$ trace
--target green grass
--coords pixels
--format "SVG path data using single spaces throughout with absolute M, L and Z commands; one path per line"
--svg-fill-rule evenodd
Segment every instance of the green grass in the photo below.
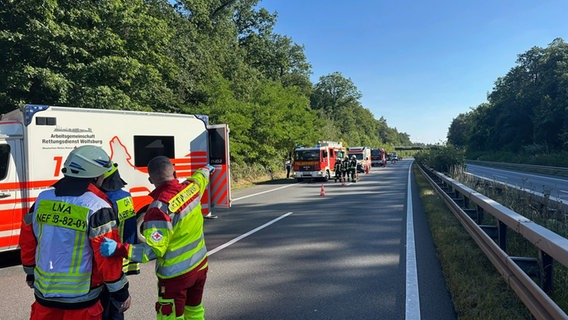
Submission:
M 415 168 L 416 181 L 420 189 L 420 194 L 432 233 L 437 252 L 448 287 L 453 300 L 458 319 L 513 319 L 517 320 L 534 318 L 486 257 L 445 204 L 418 170 Z

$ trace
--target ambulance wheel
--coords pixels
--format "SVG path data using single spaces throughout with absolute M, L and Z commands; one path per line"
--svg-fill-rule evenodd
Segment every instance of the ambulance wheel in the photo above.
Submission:
M 146 240 L 143 234 L 142 233 L 142 227 L 144 220 L 144 216 L 145 218 L 146 211 L 143 211 L 137 214 L 137 235 L 138 243 L 146 243 Z

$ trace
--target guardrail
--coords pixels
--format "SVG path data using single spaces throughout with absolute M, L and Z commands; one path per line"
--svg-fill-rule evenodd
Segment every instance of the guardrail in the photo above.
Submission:
M 568 319 L 568 315 L 546 294 L 552 289 L 552 268 L 554 259 L 563 265 L 568 267 L 568 239 L 561 236 L 543 227 L 476 191 L 442 174 L 419 165 L 422 173 L 449 207 L 456 217 L 525 305 L 537 319 Z M 539 252 L 538 257 L 511 257 L 506 252 L 507 248 L 506 237 L 508 229 L 520 234 L 537 248 Z M 492 215 L 499 222 L 494 226 L 480 224 L 485 213 Z M 533 268 L 533 275 L 538 277 L 540 281 L 540 287 L 530 276 L 526 270 Z M 535 266 L 538 271 L 534 272 Z

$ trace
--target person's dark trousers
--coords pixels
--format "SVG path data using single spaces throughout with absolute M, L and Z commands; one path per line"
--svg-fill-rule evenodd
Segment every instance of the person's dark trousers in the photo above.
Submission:
M 121 303 L 111 298 L 108 291 L 105 286 L 100 295 L 100 300 L 104 310 L 103 313 L 102 320 L 124 320 L 124 313 L 120 313 L 119 310 Z

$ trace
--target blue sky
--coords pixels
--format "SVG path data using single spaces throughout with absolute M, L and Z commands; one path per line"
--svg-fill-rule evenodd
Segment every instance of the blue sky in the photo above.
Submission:
M 371 111 L 377 119 L 384 116 L 388 125 L 410 135 L 411 141 L 421 143 L 444 143 L 452 120 L 461 113 L 465 113 L 487 101 L 487 94 L 492 91 L 495 81 L 516 65 L 517 56 L 534 47 L 547 47 L 556 37 L 568 42 L 568 0 L 478 0 L 474 1 L 456 0 L 402 0 L 394 1 L 372 0 L 261 0 L 259 6 L 278 13 L 275 32 L 289 37 L 296 43 L 304 46 L 307 59 L 312 66 L 311 82 L 316 83 L 320 77 L 336 72 L 352 80 L 363 96 L 360 101 L 363 106 Z

